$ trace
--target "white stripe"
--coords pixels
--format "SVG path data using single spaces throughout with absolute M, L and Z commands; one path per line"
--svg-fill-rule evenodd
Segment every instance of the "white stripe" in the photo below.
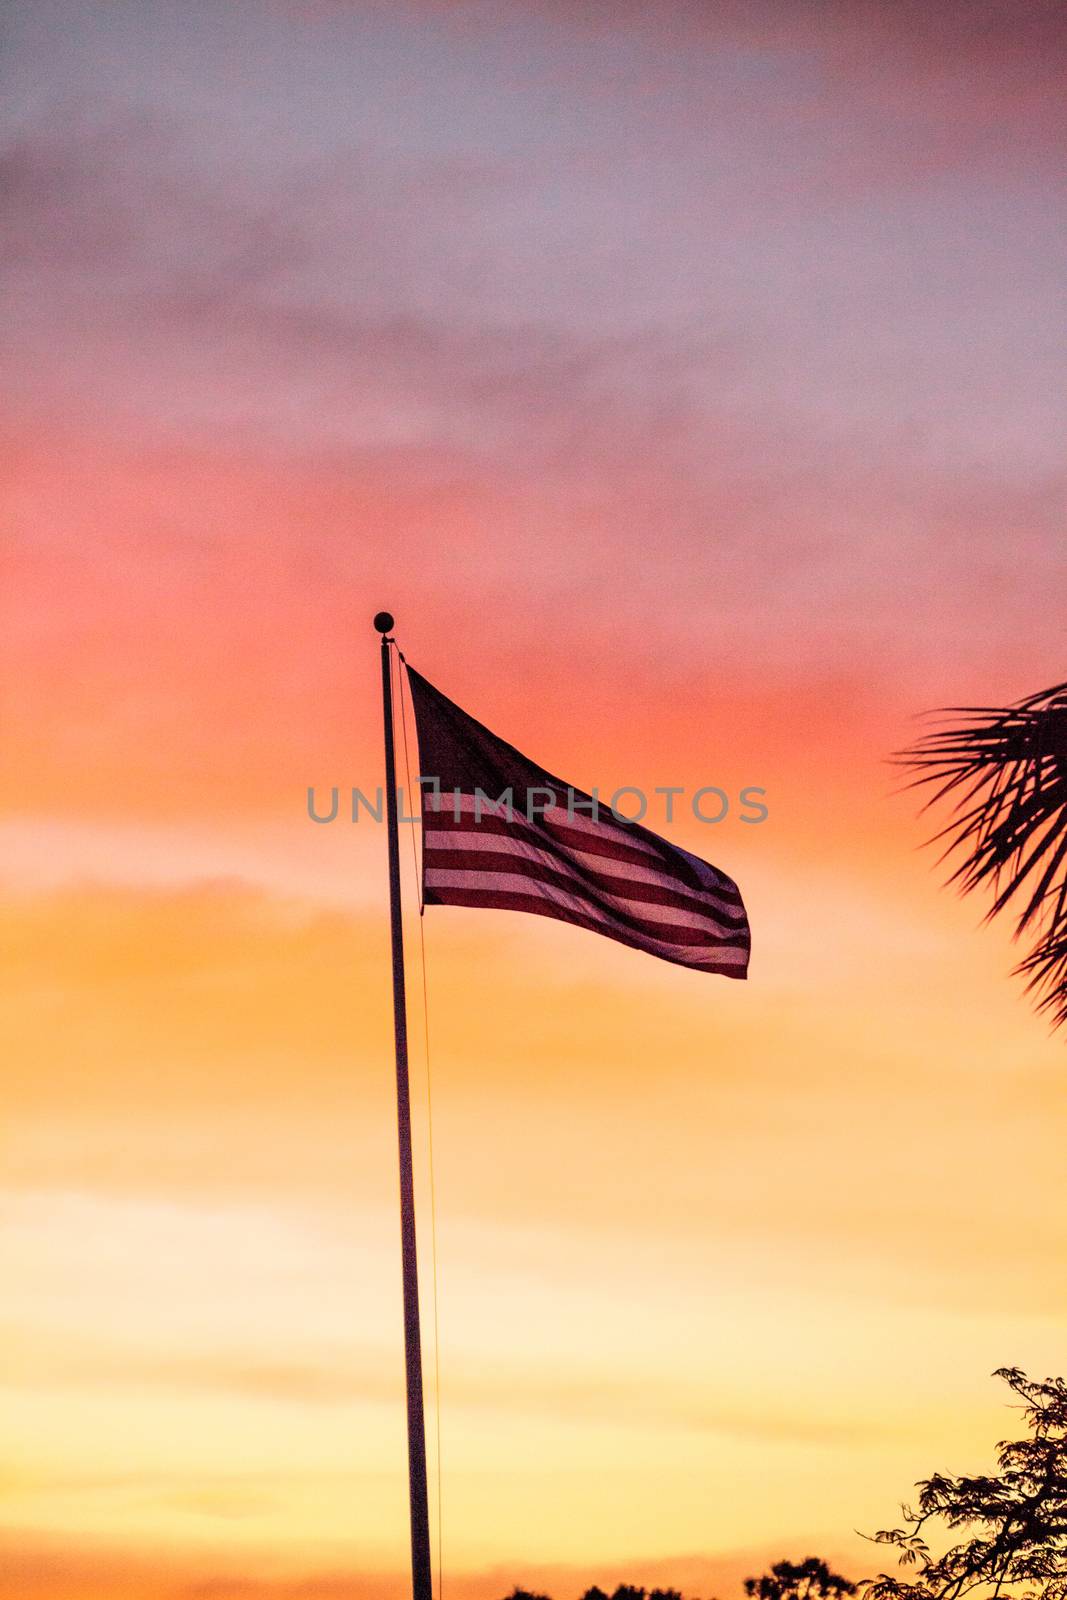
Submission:
M 710 865 L 676 847 L 700 873 L 704 889 L 694 887 L 662 866 L 652 867 L 626 862 L 555 841 L 543 846 L 538 845 L 518 829 L 512 834 L 488 834 L 473 828 L 454 827 L 436 828 L 431 823 L 426 827 L 427 841 L 434 849 L 479 849 L 521 853 L 518 848 L 520 844 L 542 851 L 554 860 L 573 858 L 590 863 L 590 869 L 605 876 L 661 886 L 697 898 L 705 895 L 725 910 L 741 913 L 742 909 L 735 900 L 720 899 L 717 892 L 724 881 Z
M 705 953 L 698 946 L 674 947 L 691 953 L 685 956 L 686 963 L 692 966 L 720 967 L 729 966 L 746 967 L 749 959 L 749 950 L 733 946 L 721 946 Z M 693 958 L 698 951 L 704 958 L 698 961 Z
M 609 899 L 625 904 L 630 914 L 695 928 L 705 925 L 717 932 L 728 933 L 739 930 L 714 914 L 718 906 L 710 903 L 705 911 L 650 903 L 627 895 L 624 885 L 627 880 L 662 887 L 672 892 L 680 892 L 681 887 L 677 880 L 654 871 L 563 847 L 545 848 L 515 835 L 486 834 L 475 829 L 450 830 L 433 833 L 432 849 L 461 852 L 493 852 L 532 860 L 569 876 L 579 885 L 592 888 Z M 606 880 L 591 886 L 569 866 L 569 856 L 589 863 L 590 873 Z M 436 881 L 431 876 L 449 868 L 427 866 L 427 882 Z M 695 899 L 699 891 L 688 890 Z
M 589 813 L 575 811 L 572 816 L 565 806 L 549 806 L 543 813 L 538 808 L 532 818 L 527 818 L 525 810 L 517 804 L 512 808 L 513 815 L 535 826 L 542 818 L 553 824 L 625 844 L 655 861 L 661 860 L 659 852 L 645 840 L 630 833 L 625 825 L 614 818 L 606 801 L 599 802 L 599 816 L 595 821 Z M 451 791 L 443 788 L 436 797 L 431 791 L 424 794 L 425 821 L 431 826 L 434 813 L 454 818 L 458 816 L 472 815 L 481 818 L 496 815 L 507 818 L 507 812 L 503 806 L 493 805 L 498 796 L 490 796 L 488 800 L 461 792 L 458 797 Z
M 559 887 L 517 874 L 431 868 L 426 871 L 426 888 L 431 889 L 465 889 L 475 891 L 493 891 L 519 894 L 532 898 L 540 898 L 622 931 L 633 937 L 647 940 L 650 945 L 661 945 L 672 950 L 701 951 L 705 948 L 698 945 L 680 945 L 665 937 L 629 927 L 586 899 L 569 893 Z M 669 911 L 673 908 L 654 907 L 642 909 L 633 913 L 639 920 L 660 921 L 659 913 Z M 675 925 L 688 927 L 697 932 L 705 931 L 697 921 L 679 921 L 677 914 L 672 920 Z M 656 914 L 647 918 L 648 910 Z

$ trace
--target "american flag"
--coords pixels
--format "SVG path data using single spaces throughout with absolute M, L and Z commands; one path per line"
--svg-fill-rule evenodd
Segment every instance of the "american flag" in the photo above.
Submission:
M 423 903 L 514 910 L 555 918 L 596 932 L 679 965 L 735 978 L 747 977 L 751 932 L 741 896 L 733 880 L 711 865 L 633 822 L 619 821 L 607 804 L 557 779 L 476 721 L 408 666 L 422 774 Z

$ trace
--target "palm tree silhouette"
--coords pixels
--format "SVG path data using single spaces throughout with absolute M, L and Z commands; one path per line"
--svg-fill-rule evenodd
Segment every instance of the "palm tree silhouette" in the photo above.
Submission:
M 985 920 L 995 917 L 1014 900 L 1018 913 L 1014 937 L 1032 934 L 1030 947 L 1015 970 L 1026 978 L 1038 1010 L 1050 1014 L 1054 1030 L 1067 1022 L 1067 686 L 1067 682 L 1004 708 L 952 708 L 941 714 L 953 720 L 899 754 L 898 760 L 915 774 L 911 786 L 931 786 L 923 811 L 945 798 L 953 801 L 953 817 L 930 841 L 944 844 L 942 859 L 956 859 L 949 881 L 963 894 L 988 885 L 994 897 Z

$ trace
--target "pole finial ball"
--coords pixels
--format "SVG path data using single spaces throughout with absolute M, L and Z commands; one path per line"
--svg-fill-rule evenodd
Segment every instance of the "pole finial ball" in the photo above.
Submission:
M 376 630 L 383 635 L 387 634 L 394 628 L 394 619 L 392 615 L 385 610 L 376 614 L 373 620 L 373 624 Z

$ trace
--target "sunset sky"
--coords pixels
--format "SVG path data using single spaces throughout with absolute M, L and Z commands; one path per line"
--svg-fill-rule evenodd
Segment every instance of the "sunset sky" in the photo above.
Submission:
M 384 829 L 308 821 L 305 790 L 383 781 L 375 610 L 388 605 L 410 661 L 473 715 L 578 786 L 764 787 L 765 824 L 647 821 L 740 882 L 754 929 L 750 982 L 728 984 L 542 919 L 436 907 L 425 917 L 436 1167 L 445 1597 L 497 1600 L 518 1580 L 570 1600 L 589 1582 L 660 1582 L 736 1600 L 740 1577 L 783 1555 L 825 1554 L 857 1577 L 879 1561 L 857 1534 L 890 1524 L 920 1475 L 982 1467 L 1016 1424 L 990 1371 L 1065 1371 L 1067 1058 L 1022 997 L 1008 933 L 944 890 L 924 822 L 888 762 L 932 706 L 1006 702 L 1065 678 L 1065 12 L 1039 0 L 718 0 L 350 3 L 330 0 L 12 0 L 2 27 L 5 305 L 3 679 L 4 1132 L 0 1200 L 0 1600 L 400 1600 L 406 1579 L 407 1506 Z M 419 1199 L 428 1247 L 427 1098 L 417 919 L 408 918 Z

